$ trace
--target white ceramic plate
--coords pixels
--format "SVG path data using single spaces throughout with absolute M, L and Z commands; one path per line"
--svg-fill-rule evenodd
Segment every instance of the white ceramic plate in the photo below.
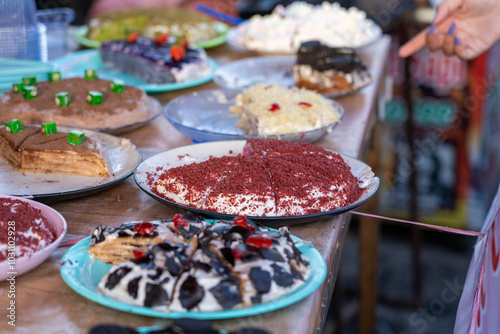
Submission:
M 232 219 L 234 215 L 223 214 L 189 207 L 165 199 L 153 193 L 151 189 L 151 183 L 149 175 L 156 175 L 160 174 L 165 170 L 194 162 L 200 162 L 206 160 L 211 157 L 218 157 L 226 155 L 237 155 L 241 153 L 246 142 L 243 139 L 238 141 L 231 141 L 211 142 L 180 147 L 160 153 L 149 158 L 140 164 L 134 175 L 136 182 L 142 190 L 152 197 L 162 202 L 179 208 L 206 216 L 215 218 Z M 366 189 L 358 200 L 354 203 L 345 207 L 325 212 L 312 214 L 293 216 L 266 217 L 258 216 L 250 216 L 247 218 L 269 225 L 287 225 L 315 221 L 332 217 L 351 210 L 362 204 L 374 196 L 379 186 L 379 178 L 375 176 L 370 167 L 364 163 L 356 159 L 340 154 L 344 160 L 348 163 L 351 168 L 351 172 L 361 181 L 361 187 Z M 178 158 L 187 155 L 190 157 L 183 159 Z
M 83 196 L 106 188 L 115 185 L 129 177 L 141 161 L 141 157 L 135 146 L 127 140 L 107 134 L 94 131 L 81 129 L 85 134 L 88 137 L 98 141 L 105 146 L 111 162 L 110 171 L 111 176 L 107 177 L 92 177 L 52 174 L 32 173 L 22 173 L 14 170 L 4 158 L 0 157 L 0 193 L 10 195 L 29 198 L 33 198 L 46 201 L 68 199 Z M 61 127 L 57 130 L 68 132 L 76 128 Z
M 238 50 L 252 51 L 261 53 L 265 54 L 288 55 L 295 54 L 297 50 L 269 50 L 261 48 L 250 49 L 240 41 L 238 30 L 238 26 L 229 29 L 226 35 L 226 40 L 229 45 Z M 370 40 L 365 43 L 365 44 L 353 46 L 347 45 L 335 45 L 335 47 L 353 47 L 359 49 L 366 47 L 377 40 L 382 36 L 382 29 L 372 21 L 372 28 L 374 32 L 374 37 Z M 243 25 L 247 24 L 245 22 L 239 25 Z M 321 37 L 317 39 L 321 42 Z
M 53 209 L 43 204 L 30 200 L 10 196 L 0 195 L 0 198 L 14 199 L 18 199 L 28 203 L 32 206 L 41 210 L 42 215 L 45 217 L 50 225 L 54 230 L 56 234 L 56 240 L 46 247 L 36 252 L 30 256 L 27 256 L 16 258 L 15 263 L 15 267 L 11 268 L 8 261 L 4 261 L 0 262 L 0 281 L 3 281 L 12 276 L 17 277 L 31 270 L 36 267 L 48 258 L 53 253 L 65 236 L 67 229 L 67 223 L 63 216 Z

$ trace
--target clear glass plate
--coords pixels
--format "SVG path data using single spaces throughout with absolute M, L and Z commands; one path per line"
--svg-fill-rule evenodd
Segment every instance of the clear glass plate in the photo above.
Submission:
M 247 135 L 237 124 L 240 120 L 239 116 L 233 113 L 229 109 L 230 106 L 235 104 L 235 97 L 242 91 L 238 90 L 214 89 L 216 90 L 207 90 L 185 94 L 169 102 L 164 108 L 164 115 L 174 126 L 177 130 L 197 143 L 213 141 L 246 139 L 252 137 L 260 137 L 257 135 Z M 331 102 L 339 111 L 341 115 L 339 121 L 311 131 L 278 135 L 272 135 L 266 137 L 289 141 L 302 142 L 315 142 L 331 131 L 338 125 L 344 116 L 344 110 L 341 105 L 332 100 Z
M 216 84 L 226 89 L 244 89 L 258 83 L 272 84 L 276 84 L 287 87 L 295 87 L 295 81 L 293 71 L 293 67 L 296 61 L 296 56 L 263 56 L 261 57 L 247 58 L 231 62 L 221 66 L 216 70 L 213 79 Z M 361 70 L 356 72 L 354 87 L 349 90 L 340 91 L 333 93 L 327 93 L 321 94 L 327 97 L 333 98 L 352 94 L 369 85 L 372 81 L 369 71 Z

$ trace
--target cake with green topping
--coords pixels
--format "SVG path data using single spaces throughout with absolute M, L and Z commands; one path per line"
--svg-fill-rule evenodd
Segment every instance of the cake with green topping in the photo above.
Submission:
M 158 33 L 165 33 L 171 36 L 185 36 L 190 43 L 194 43 L 203 42 L 214 38 L 218 36 L 218 32 L 216 28 L 216 21 L 203 14 L 191 11 L 181 8 L 167 8 L 163 9 L 153 8 L 135 8 L 115 11 L 105 13 L 93 19 L 89 23 L 89 29 L 87 37 L 92 40 L 100 42 L 112 40 L 125 40 L 130 32 L 137 31 L 142 36 L 147 38 L 154 39 Z
M 108 156 L 104 146 L 98 142 L 87 137 L 83 140 L 81 134 L 75 142 L 71 137 L 69 132 L 60 132 L 47 134 L 42 127 L 33 125 L 24 125 L 23 130 L 15 133 L 8 132 L 6 127 L 0 127 L 0 157 L 4 158 L 14 169 L 20 172 L 54 174 L 75 175 L 93 177 L 106 177 L 110 176 L 109 168 L 110 164 Z
M 123 92 L 114 92 L 112 86 L 113 81 L 102 79 L 67 78 L 56 82 L 44 81 L 36 84 L 37 96 L 29 99 L 25 98 L 22 93 L 11 90 L 7 91 L 0 96 L 0 123 L 4 124 L 12 119 L 18 119 L 24 124 L 39 124 L 43 122 L 55 122 L 60 126 L 71 126 L 88 129 L 103 130 L 119 128 L 142 122 L 154 115 L 161 106 L 156 100 L 150 97 L 142 90 L 136 87 L 124 86 Z

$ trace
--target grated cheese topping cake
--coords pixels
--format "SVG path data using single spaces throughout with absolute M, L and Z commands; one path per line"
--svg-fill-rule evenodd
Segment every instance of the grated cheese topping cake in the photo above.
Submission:
M 248 88 L 241 93 L 237 95 L 235 105 L 229 107 L 229 110 L 241 116 L 241 120 L 237 125 L 243 128 L 246 134 L 264 136 L 285 134 L 305 132 L 315 130 L 340 121 L 341 113 L 337 107 L 330 100 L 311 90 L 305 89 L 282 87 L 278 85 L 266 85 L 259 83 Z
M 355 202 L 364 191 L 358 179 L 353 175 L 349 166 L 340 155 L 308 143 L 295 143 L 271 139 L 248 139 L 242 153 L 237 156 L 212 157 L 207 160 L 169 169 L 157 175 L 149 175 L 149 181 L 152 191 L 165 199 L 194 208 L 225 214 L 255 216 L 289 216 L 310 214 L 330 211 L 347 206 Z
M 310 266 L 307 259 L 294 244 L 287 227 L 282 228 L 278 231 L 259 226 L 243 216 L 238 216 L 232 221 L 217 221 L 211 224 L 188 213 L 187 215 L 176 214 L 173 219 L 160 221 L 128 223 L 113 229 L 96 229 L 91 239 L 89 252 L 99 260 L 116 263 L 102 279 L 97 288 L 105 295 L 128 304 L 150 307 L 160 311 L 187 311 L 210 312 L 244 307 L 274 300 L 304 284 L 310 273 Z M 125 253 L 119 260 L 116 254 L 120 252 L 120 243 L 133 248 L 133 242 L 144 240 L 150 241 L 150 246 L 144 250 L 139 244 L 132 252 Z

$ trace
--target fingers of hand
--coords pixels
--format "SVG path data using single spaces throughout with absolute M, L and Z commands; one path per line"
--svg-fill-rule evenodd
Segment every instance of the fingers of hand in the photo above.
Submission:
M 456 53 L 460 46 L 460 41 L 456 34 L 456 25 L 453 21 L 447 25 L 446 24 L 442 24 L 436 27 L 434 24 L 430 26 L 429 32 L 426 37 L 426 43 L 428 47 L 431 51 L 436 51 L 441 49 L 445 55 L 450 56 Z
M 436 26 L 432 24 L 426 37 L 426 43 L 428 47 L 431 51 L 436 51 L 442 47 L 444 39 L 444 34 L 439 31 L 437 31 Z
M 461 7 L 464 1 L 465 0 L 445 0 L 437 7 L 436 11 L 436 15 L 434 19 L 435 24 L 436 23 L 440 23 L 440 22 L 448 17 Z
M 455 50 L 456 42 L 459 40 L 456 36 L 456 26 L 454 22 L 453 22 L 449 28 L 447 33 L 445 37 L 444 38 L 442 48 L 444 54 L 448 56 L 455 54 Z

